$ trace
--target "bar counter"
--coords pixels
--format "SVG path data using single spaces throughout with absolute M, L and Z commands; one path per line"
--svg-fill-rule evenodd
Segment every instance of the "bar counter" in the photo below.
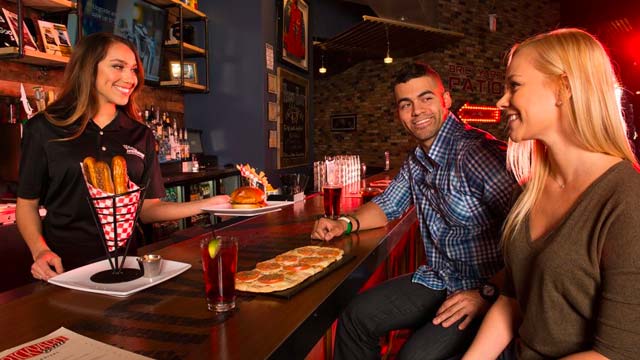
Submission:
M 239 170 L 232 168 L 205 168 L 197 172 L 182 172 L 179 167 L 175 166 L 174 167 L 162 166 L 164 183 L 165 187 L 175 186 L 189 184 L 211 180 L 220 180 L 227 177 L 236 176 L 240 174 Z
M 354 258 L 287 300 L 265 295 L 239 295 L 236 310 L 227 314 L 216 314 L 207 310 L 204 295 L 204 286 L 198 239 L 209 235 L 210 229 L 195 227 L 184 230 L 170 240 L 139 249 L 138 253 L 155 252 L 167 259 L 190 263 L 191 269 L 174 278 L 125 298 L 119 298 L 72 290 L 41 282 L 31 284 L 0 294 L 0 351 L 46 335 L 62 326 L 81 334 L 118 347 L 157 359 L 302 359 L 326 332 L 342 310 L 400 243 L 406 243 L 407 234 L 415 235 L 417 224 L 415 210 L 411 209 L 401 218 L 391 222 L 385 227 L 356 233 L 333 240 L 326 245 L 342 248 Z M 220 235 L 233 235 L 239 238 L 239 270 L 252 269 L 256 262 L 270 258 L 282 252 L 304 245 L 323 245 L 320 241 L 310 240 L 310 233 L 314 220 L 323 213 L 322 196 L 314 194 L 302 201 L 278 211 L 245 219 L 214 231 Z M 343 197 L 341 205 L 344 213 L 351 212 L 360 205 L 360 198 Z M 387 179 L 390 174 L 382 173 L 368 180 Z

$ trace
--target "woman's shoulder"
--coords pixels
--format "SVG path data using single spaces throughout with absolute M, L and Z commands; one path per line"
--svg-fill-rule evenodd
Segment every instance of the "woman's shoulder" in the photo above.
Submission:
M 640 168 L 639 166 L 628 161 L 622 161 L 612 166 L 601 178 L 600 184 L 605 191 L 600 191 L 599 193 L 604 194 L 608 197 L 614 197 L 625 202 L 640 200 L 640 192 L 637 191 L 640 187 Z
M 43 135 L 48 134 L 52 136 L 56 133 L 56 126 L 50 123 L 43 112 L 39 112 L 31 118 L 24 122 L 24 131 L 28 133 L 39 133 Z
M 39 112 L 32 117 L 25 121 L 24 124 L 25 128 L 29 128 L 46 126 L 49 123 L 45 116 L 43 112 Z
M 640 183 L 640 166 L 629 161 L 624 160 L 617 163 L 610 168 L 607 172 L 611 183 L 616 186 L 630 186 L 636 188 Z

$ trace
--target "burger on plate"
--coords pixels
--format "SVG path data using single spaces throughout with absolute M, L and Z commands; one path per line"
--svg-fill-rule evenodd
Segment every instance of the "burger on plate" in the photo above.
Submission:
M 265 193 L 260 189 L 256 187 L 247 186 L 243 186 L 236 189 L 230 196 L 230 201 L 232 205 L 232 208 L 241 209 L 247 209 L 258 208 L 263 207 L 267 205 L 265 201 Z

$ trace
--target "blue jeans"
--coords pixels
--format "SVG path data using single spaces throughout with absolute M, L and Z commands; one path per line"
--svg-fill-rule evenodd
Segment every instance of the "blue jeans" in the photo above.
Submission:
M 400 329 L 412 329 L 412 334 L 398 354 L 398 359 L 454 359 L 464 354 L 476 334 L 482 319 L 476 318 L 463 331 L 456 328 L 461 321 L 446 328 L 432 324 L 432 320 L 447 295 L 445 290 L 432 290 L 422 285 L 411 282 L 412 274 L 408 274 L 387 281 L 362 293 L 351 302 L 339 318 L 334 355 L 335 360 L 348 359 L 380 359 L 380 350 L 379 339 L 391 330 Z

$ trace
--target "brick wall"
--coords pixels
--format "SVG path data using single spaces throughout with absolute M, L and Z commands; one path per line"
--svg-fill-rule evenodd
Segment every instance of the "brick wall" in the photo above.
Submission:
M 437 8 L 439 21 L 434 27 L 463 33 L 465 37 L 443 49 L 422 54 L 413 58 L 395 59 L 393 64 L 387 65 L 380 60 L 362 62 L 342 73 L 314 80 L 314 138 L 315 160 L 322 159 L 325 155 L 346 153 L 360 154 L 361 160 L 371 166 L 384 166 L 384 151 L 391 151 L 391 166 L 397 166 L 404 160 L 408 151 L 415 146 L 415 142 L 407 134 L 395 116 L 393 93 L 391 85 L 393 74 L 403 64 L 414 61 L 427 62 L 442 75 L 444 84 L 451 92 L 453 103 L 452 110 L 456 110 L 466 102 L 494 105 L 501 95 L 503 88 L 505 54 L 514 43 L 534 34 L 555 28 L 560 18 L 560 5 L 550 0 L 532 2 L 525 0 L 502 1 L 464 0 L 450 1 L 440 0 Z M 330 131 L 331 114 L 357 113 L 357 130 L 349 132 Z M 503 124 L 473 124 L 505 140 Z M 491 33 L 488 29 L 488 15 L 493 5 L 497 17 L 497 32 Z

